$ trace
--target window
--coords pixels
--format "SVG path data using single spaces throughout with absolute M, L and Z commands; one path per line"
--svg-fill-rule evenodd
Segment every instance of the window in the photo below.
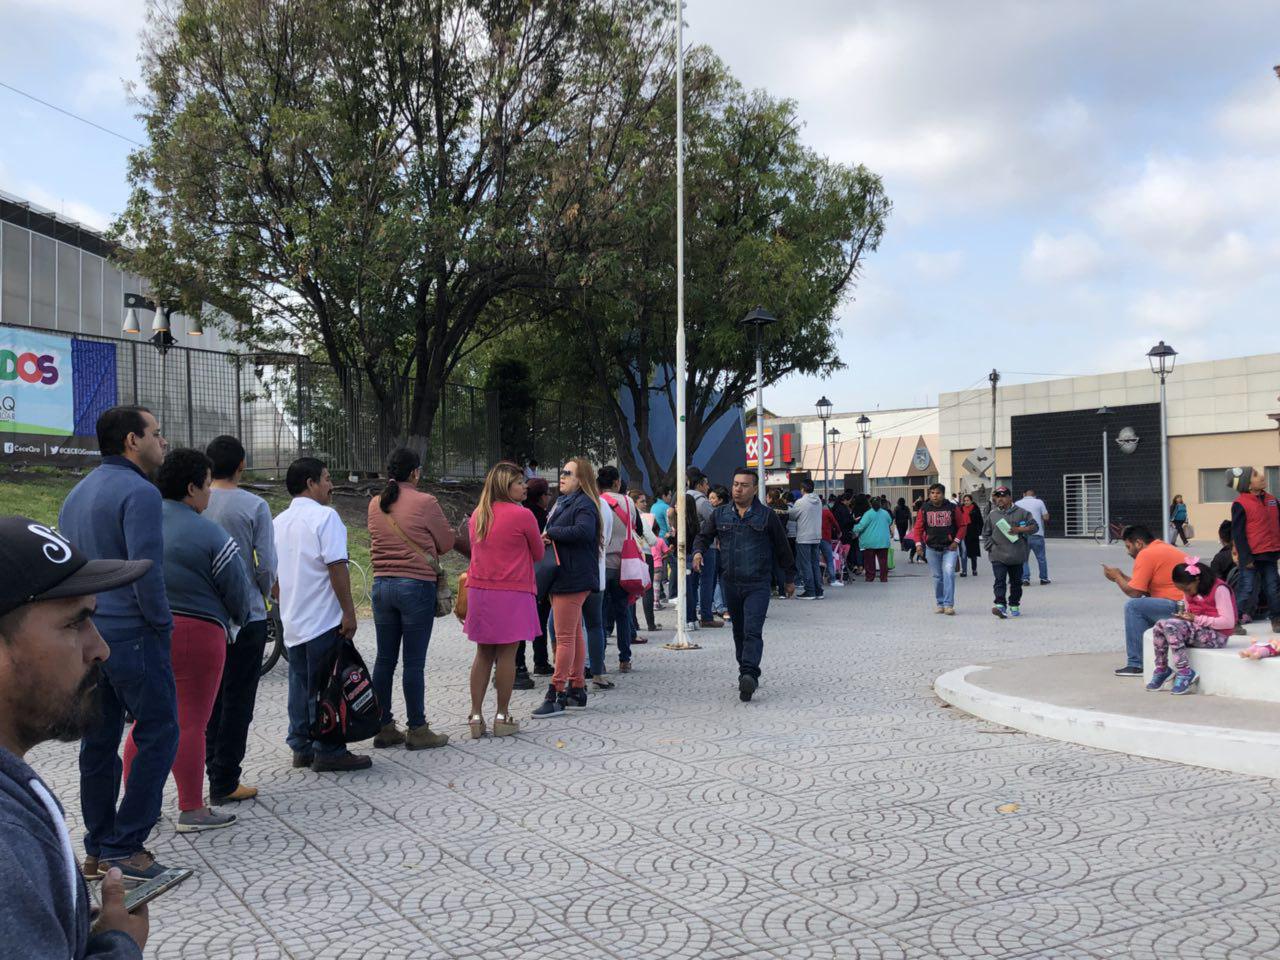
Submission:
M 1233 501 L 1238 493 L 1227 484 L 1227 466 L 1218 468 L 1202 469 L 1199 472 L 1200 500 L 1205 503 L 1224 503 Z M 1265 473 L 1267 489 L 1273 492 L 1280 490 L 1280 466 L 1268 466 L 1263 469 Z

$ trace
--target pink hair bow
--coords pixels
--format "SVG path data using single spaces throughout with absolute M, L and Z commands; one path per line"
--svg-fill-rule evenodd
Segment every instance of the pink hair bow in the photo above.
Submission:
M 1200 559 L 1199 557 L 1188 557 L 1184 566 L 1188 574 L 1195 575 L 1199 575 L 1201 571 L 1199 567 Z

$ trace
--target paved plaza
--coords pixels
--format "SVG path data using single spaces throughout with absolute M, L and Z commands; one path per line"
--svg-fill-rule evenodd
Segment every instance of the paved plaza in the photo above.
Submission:
M 178 837 L 173 787 L 151 846 L 162 862 L 195 867 L 197 877 L 153 906 L 149 958 L 253 958 L 727 958 L 1247 958 L 1280 954 L 1280 791 L 1273 782 L 1060 744 L 995 727 L 941 705 L 930 689 L 937 674 L 966 664 L 1053 652 L 1122 651 L 1119 591 L 1102 579 L 1097 561 L 1122 562 L 1120 549 L 1050 541 L 1054 585 L 1028 588 L 1022 620 L 1001 622 L 990 616 L 990 569 L 958 583 L 958 617 L 935 616 L 927 568 L 900 565 L 889 585 L 855 584 L 818 603 L 775 602 L 770 611 L 762 685 L 753 703 L 738 702 L 730 630 L 700 631 L 698 652 L 668 653 L 656 642 L 635 649 L 635 671 L 581 712 L 527 724 L 517 739 L 464 740 L 470 647 L 453 619 L 438 621 L 428 660 L 428 718 L 454 741 L 433 751 L 377 750 L 371 771 L 340 776 L 291 770 L 284 741 L 285 672 L 280 666 L 263 683 L 245 776 L 263 791 L 229 830 Z M 66 802 L 79 841 L 75 748 L 48 744 L 30 758 Z M 517 693 L 517 716 L 527 717 L 540 692 Z M 362 623 L 360 640 L 372 664 L 372 626 Z

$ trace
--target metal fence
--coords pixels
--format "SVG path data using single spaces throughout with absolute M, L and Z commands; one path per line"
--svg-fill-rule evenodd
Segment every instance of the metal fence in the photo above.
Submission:
M 389 453 L 406 438 L 413 397 L 413 382 L 400 382 L 382 404 L 361 373 L 353 371 L 340 372 L 299 355 L 273 352 L 227 353 L 177 345 L 160 350 L 151 342 L 80 334 L 78 338 L 116 343 L 117 402 L 144 404 L 155 412 L 170 443 L 201 447 L 218 434 L 233 433 L 245 444 L 249 469 L 280 473 L 298 456 L 311 455 L 325 460 L 336 475 L 383 472 Z M 616 460 L 616 451 L 602 410 L 584 404 L 538 398 L 526 410 L 504 410 L 496 391 L 451 382 L 444 388 L 428 442 L 424 473 L 437 479 L 482 477 L 492 463 L 503 457 L 535 457 L 546 468 L 582 454 L 598 463 Z

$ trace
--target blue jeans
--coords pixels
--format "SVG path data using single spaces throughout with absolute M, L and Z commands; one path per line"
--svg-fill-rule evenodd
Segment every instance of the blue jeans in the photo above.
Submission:
M 819 546 L 822 558 L 825 560 L 828 578 L 832 583 L 836 582 L 834 552 L 830 541 L 825 539 L 819 542 Z
M 1034 534 L 1028 537 L 1030 548 L 1036 558 L 1040 581 L 1050 580 L 1048 569 L 1045 546 L 1045 539 L 1043 535 Z M 1022 567 L 1021 575 L 1024 582 L 1030 581 L 1030 555 Z
M 1177 612 L 1177 602 L 1160 598 L 1142 597 L 1128 600 L 1124 608 L 1124 620 L 1127 662 L 1127 666 L 1143 668 L 1143 634 L 1160 620 L 1171 617 Z
M 265 645 L 268 638 L 268 621 L 258 620 L 244 625 L 227 649 L 221 684 L 206 727 L 206 768 L 209 796 L 222 797 L 234 791 L 239 784 L 249 728 L 252 722 Z
M 727 607 L 730 615 L 736 656 L 740 672 L 759 679 L 763 645 L 763 625 L 766 617 L 770 599 L 770 585 L 768 581 L 741 584 L 725 581 L 723 586 Z
M 631 606 L 628 602 L 628 596 L 615 572 L 611 571 L 606 574 L 606 588 L 604 594 L 604 612 L 606 624 L 611 624 L 616 628 L 619 663 L 631 662 L 631 646 L 634 634 Z
M 936 605 L 946 608 L 954 607 L 956 569 L 959 558 L 958 550 L 939 550 L 926 546 L 926 558 L 934 578 Z
M 1252 569 L 1240 564 L 1236 591 L 1237 605 L 1242 612 L 1250 609 L 1249 605 L 1259 584 L 1262 592 L 1257 596 L 1257 608 L 1253 615 L 1260 616 L 1262 612 L 1262 600 L 1265 595 L 1268 606 L 1268 617 L 1274 619 L 1280 616 L 1280 577 L 1277 573 L 1277 562 L 1276 558 L 1264 559 L 1254 556 Z
M 711 620 L 714 616 L 714 596 L 718 572 L 719 548 L 711 547 L 704 552 L 702 570 L 700 576 L 698 599 L 700 620 Z
M 685 595 L 685 607 L 686 623 L 692 624 L 698 621 L 697 605 L 700 594 L 701 576 L 700 572 L 693 570 L 691 564 L 691 553 L 686 558 Z
M 588 593 L 583 605 L 584 634 L 586 642 L 589 669 L 594 677 L 606 674 L 605 657 L 606 637 L 604 627 L 603 605 L 605 593 L 597 590 Z
M 404 671 L 402 677 L 402 688 L 405 700 L 407 724 L 411 729 L 425 725 L 425 662 L 435 617 L 437 585 L 432 581 L 398 577 L 374 577 L 372 603 L 376 635 L 377 649 L 372 681 L 382 712 L 381 722 L 385 725 L 393 721 L 391 706 L 393 681 L 403 642 Z
M 79 753 L 80 791 L 87 854 L 105 859 L 128 857 L 141 850 L 160 815 L 164 788 L 176 756 L 179 736 L 175 682 L 170 655 L 170 637 L 147 628 L 118 630 L 100 624 L 96 625 L 111 649 L 107 660 L 102 663 L 98 690 L 102 721 L 89 726 L 81 741 Z M 119 752 L 126 712 L 134 718 L 133 738 L 137 751 L 124 794 L 117 808 L 123 769 Z
M 819 597 L 824 596 L 819 559 L 820 554 L 819 543 L 797 543 L 797 562 L 798 578 L 803 578 L 806 594 Z
M 289 726 L 286 741 L 293 753 L 324 755 L 345 753 L 346 749 L 344 745 L 313 742 L 310 736 L 310 728 L 316 717 L 316 697 L 326 678 L 325 674 L 332 665 L 334 652 L 342 640 L 336 626 L 317 637 L 288 649 L 288 692 L 287 707 Z

